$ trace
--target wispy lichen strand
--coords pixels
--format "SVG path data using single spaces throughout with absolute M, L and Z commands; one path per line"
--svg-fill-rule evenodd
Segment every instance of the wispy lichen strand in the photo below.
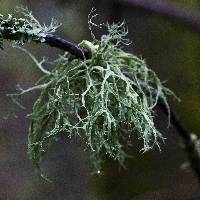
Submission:
M 94 38 L 92 42 L 84 41 L 79 46 L 83 48 L 90 48 L 92 52 L 92 57 L 86 60 L 76 59 L 67 52 L 55 62 L 55 67 L 50 74 L 46 74 L 37 85 L 41 92 L 33 107 L 31 118 L 31 124 L 29 129 L 28 152 L 30 158 L 38 169 L 40 169 L 42 159 L 52 142 L 59 138 L 60 134 L 64 134 L 68 137 L 80 136 L 85 142 L 86 148 L 89 152 L 94 172 L 100 172 L 102 159 L 106 156 L 118 161 L 122 166 L 126 157 L 126 146 L 132 144 L 133 136 L 137 135 L 139 140 L 143 140 L 143 144 L 142 151 L 147 151 L 155 146 L 159 147 L 159 143 L 163 140 L 161 133 L 157 130 L 154 124 L 154 113 L 153 109 L 156 105 L 159 97 L 163 100 L 168 108 L 165 94 L 172 94 L 170 90 L 164 87 L 154 72 L 146 66 L 145 61 L 132 54 L 124 52 L 121 47 L 127 41 L 125 37 L 127 33 L 122 22 L 122 24 L 107 25 L 108 30 L 108 34 L 102 36 L 101 41 Z

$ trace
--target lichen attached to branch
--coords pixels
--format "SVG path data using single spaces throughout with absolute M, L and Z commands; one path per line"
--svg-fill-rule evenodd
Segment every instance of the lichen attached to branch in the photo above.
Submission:
M 101 163 L 104 157 L 108 157 L 118 161 L 122 166 L 126 157 L 126 147 L 133 144 L 133 136 L 137 135 L 138 139 L 143 141 L 143 146 L 141 150 L 145 152 L 156 146 L 160 148 L 159 143 L 163 141 L 163 137 L 154 124 L 154 113 L 153 109 L 157 105 L 158 99 L 162 99 L 169 113 L 169 108 L 166 95 L 174 94 L 164 86 L 155 73 L 147 67 L 145 61 L 132 54 L 123 51 L 123 46 L 128 44 L 127 33 L 124 23 L 116 24 L 106 25 L 108 33 L 102 36 L 100 40 L 96 39 L 94 34 L 92 33 L 92 41 L 82 41 L 79 45 L 80 49 L 88 48 L 91 52 L 91 57 L 88 59 L 75 58 L 72 54 L 66 52 L 65 54 L 55 61 L 55 68 L 50 72 L 46 71 L 42 66 L 42 62 L 38 62 L 34 60 L 36 64 L 44 72 L 44 76 L 40 80 L 34 87 L 26 90 L 22 90 L 18 96 L 34 90 L 41 90 L 40 94 L 33 107 L 33 110 L 30 116 L 31 121 L 29 130 L 28 147 L 28 155 L 42 175 L 41 164 L 43 156 L 47 153 L 50 146 L 61 134 L 65 134 L 67 138 L 77 137 L 81 137 L 85 143 L 85 147 L 89 153 L 94 172 L 98 174 L 101 170 Z M 14 20 L 14 26 L 22 27 L 22 31 L 18 34 L 13 33 L 14 27 L 9 35 L 16 37 L 16 40 L 23 43 L 27 35 L 31 40 L 35 40 L 35 31 L 37 37 L 44 31 L 35 18 L 28 16 L 28 20 L 21 20 L 21 25 L 15 18 L 9 17 L 8 22 Z M 92 25 L 90 20 L 90 31 L 92 32 Z M 31 34 L 29 27 L 32 23 L 32 30 Z M 28 53 L 29 56 L 33 58 L 32 54 Z M 4 38 L 5 34 L 1 31 Z M 16 95 L 11 96 L 16 98 Z
M 20 19 L 13 17 L 10 13 L 7 18 L 6 20 L 3 15 L 0 15 L 0 48 L 3 48 L 3 40 L 5 39 L 14 40 L 17 44 L 21 44 L 22 45 L 28 41 L 43 42 L 45 41 L 45 33 L 53 33 L 60 26 L 57 22 L 56 20 L 52 19 L 52 20 L 49 26 L 43 25 L 40 24 L 35 18 L 29 10 L 24 8 L 19 7 L 15 10 L 23 15 L 23 18 L 18 18 Z
M 141 151 L 147 151 L 155 146 L 159 146 L 159 142 L 163 140 L 161 133 L 157 130 L 153 122 L 154 114 L 153 109 L 156 105 L 159 98 L 163 99 L 167 107 L 166 95 L 171 92 L 164 87 L 154 72 L 147 67 L 145 62 L 132 54 L 126 53 L 120 48 L 124 38 L 125 29 L 123 24 L 114 24 L 108 27 L 108 35 L 104 35 L 100 41 L 96 40 L 91 42 L 87 41 L 83 41 L 81 45 L 91 49 L 92 53 L 92 58 L 87 60 L 73 59 L 71 55 L 67 53 L 55 62 L 55 68 L 50 75 L 45 75 L 41 83 L 42 88 L 40 96 L 34 105 L 31 117 L 31 124 L 29 132 L 29 155 L 39 169 L 41 159 L 48 149 L 50 144 L 63 133 L 68 137 L 80 136 L 85 141 L 87 150 L 91 153 L 90 154 L 95 173 L 101 171 L 101 163 L 102 157 L 107 156 L 123 164 L 126 156 L 124 149 L 126 145 L 132 143 L 131 139 L 133 134 L 137 134 L 139 139 L 143 139 L 144 145 Z M 123 72 L 125 70 L 132 79 L 128 78 Z M 148 96 L 146 93 L 146 87 L 148 90 Z

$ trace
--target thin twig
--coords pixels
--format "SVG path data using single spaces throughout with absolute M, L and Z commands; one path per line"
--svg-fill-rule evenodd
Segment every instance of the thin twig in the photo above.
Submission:
M 72 43 L 64 39 L 54 35 L 50 33 L 45 33 L 45 43 L 53 47 L 55 47 L 69 52 L 77 58 L 79 58 L 83 59 L 85 57 L 87 59 L 91 57 L 91 52 L 87 49 L 82 50 L 79 46 Z
M 176 129 L 181 137 L 184 144 L 185 150 L 187 152 L 188 158 L 190 162 L 190 166 L 194 171 L 197 174 L 199 182 L 200 182 L 200 159 L 199 144 L 199 140 L 196 135 L 192 134 L 181 122 L 179 118 L 177 116 L 175 112 L 172 108 L 172 106 L 170 106 L 170 113 L 171 123 Z M 166 107 L 163 102 L 159 101 L 158 106 L 167 116 L 168 113 Z
M 114 3 L 114 4 L 121 9 L 124 8 L 131 9 L 132 12 L 134 8 L 135 9 L 146 13 L 155 15 L 159 15 L 159 16 L 167 19 L 172 21 L 173 22 L 177 22 L 187 27 L 196 32 L 200 32 L 200 14 L 194 11 L 189 10 L 182 7 L 177 4 L 164 0 L 119 0 Z

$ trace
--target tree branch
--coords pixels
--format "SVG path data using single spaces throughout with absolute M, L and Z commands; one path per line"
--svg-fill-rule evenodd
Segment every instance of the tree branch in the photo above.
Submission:
M 91 52 L 87 49 L 82 50 L 79 46 L 72 43 L 59 37 L 54 35 L 50 33 L 45 33 L 45 43 L 53 47 L 55 47 L 65 51 L 67 51 L 73 55 L 77 58 L 83 59 L 85 57 L 87 59 L 89 59 L 91 56 Z
M 172 108 L 172 106 L 170 106 L 170 113 L 171 123 L 176 129 L 181 137 L 184 144 L 185 150 L 187 152 L 188 158 L 190 162 L 190 167 L 193 169 L 197 176 L 200 183 L 200 141 L 197 137 L 197 136 L 191 133 L 181 122 L 177 116 L 175 112 Z M 163 102 L 159 101 L 158 106 L 167 116 L 168 113 L 166 107 Z
M 177 22 L 187 27 L 196 32 L 200 32 L 200 14 L 196 12 L 186 9 L 176 4 L 163 0 L 118 0 L 118 1 L 114 3 L 116 7 L 120 7 L 120 9 L 123 7 L 129 9 L 133 9 L 133 8 L 137 10 L 142 11 L 149 14 L 157 15 L 172 21 L 173 22 Z

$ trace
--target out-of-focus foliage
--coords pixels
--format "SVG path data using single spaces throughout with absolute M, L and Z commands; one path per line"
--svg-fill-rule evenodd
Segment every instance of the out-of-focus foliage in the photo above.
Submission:
M 200 8 L 198 6 L 199 1 L 197 0 L 190 0 L 192 1 L 184 0 L 169 0 L 173 3 L 177 3 L 178 6 L 179 4 L 187 9 L 199 10 Z

